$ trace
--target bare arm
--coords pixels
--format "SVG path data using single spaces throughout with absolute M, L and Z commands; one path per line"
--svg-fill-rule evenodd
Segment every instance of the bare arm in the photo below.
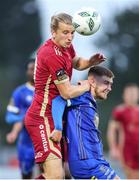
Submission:
M 117 147 L 117 143 L 116 138 L 117 140 L 116 135 L 116 133 L 118 130 L 119 125 L 116 121 L 112 120 L 110 120 L 108 128 L 107 139 L 108 137 L 108 142 L 110 149 L 112 148 L 116 148 Z
M 11 144 L 14 143 L 17 138 L 19 133 L 21 130 L 23 125 L 22 122 L 18 122 L 14 124 L 12 129 L 11 132 L 8 133 L 6 137 L 7 142 Z
M 88 80 L 81 81 L 80 84 L 81 85 L 74 86 L 76 85 L 71 85 L 70 81 L 68 80 L 65 82 L 60 84 L 56 84 L 57 87 L 59 91 L 61 96 L 65 99 L 68 99 L 76 97 L 81 95 L 85 92 L 90 90 L 90 85 Z
M 120 123 L 114 120 L 111 120 L 109 124 L 108 129 L 107 137 L 110 150 L 110 156 L 114 159 L 120 159 L 121 148 L 122 148 L 124 136 L 123 138 L 123 131 Z
M 84 70 L 92 66 L 97 65 L 104 61 L 105 61 L 106 57 L 102 54 L 98 54 L 100 53 L 96 54 L 92 56 L 88 59 L 87 59 L 80 57 L 75 57 L 73 60 L 73 67 L 78 70 Z

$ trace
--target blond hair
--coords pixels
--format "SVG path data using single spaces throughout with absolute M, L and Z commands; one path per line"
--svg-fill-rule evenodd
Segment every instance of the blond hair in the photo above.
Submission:
M 72 16 L 68 15 L 70 14 L 62 13 L 60 13 L 51 17 L 51 23 L 50 27 L 51 25 L 51 30 L 56 31 L 57 30 L 59 26 L 59 22 L 61 22 L 67 24 L 72 25 Z

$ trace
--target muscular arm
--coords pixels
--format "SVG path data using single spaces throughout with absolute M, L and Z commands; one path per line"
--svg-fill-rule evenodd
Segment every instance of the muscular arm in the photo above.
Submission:
M 83 57 L 78 57 L 76 56 L 73 60 L 73 67 L 78 70 L 84 70 L 92 66 L 97 65 L 104 61 L 106 60 L 104 59 L 106 59 L 104 55 L 97 53 L 99 54 L 96 54 L 92 56 L 88 59 L 82 58 Z
M 90 90 L 90 85 L 88 80 L 82 81 L 81 80 L 81 84 L 76 86 L 75 85 L 71 85 L 70 81 L 68 80 L 65 82 L 60 84 L 56 84 L 57 87 L 61 96 L 65 99 L 68 99 L 76 97 L 81 95 L 85 92 Z

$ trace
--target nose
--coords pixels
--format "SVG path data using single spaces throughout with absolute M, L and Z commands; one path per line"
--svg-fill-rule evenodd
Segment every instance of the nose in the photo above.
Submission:
M 70 40 L 72 40 L 74 35 L 70 33 L 68 35 L 68 40 L 72 41 Z
M 108 90 L 111 91 L 112 89 L 112 87 L 110 83 L 108 86 Z

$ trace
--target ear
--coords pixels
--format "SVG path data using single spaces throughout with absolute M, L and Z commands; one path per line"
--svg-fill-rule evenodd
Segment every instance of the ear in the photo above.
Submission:
M 91 86 L 94 87 L 95 87 L 95 83 L 96 85 L 95 80 L 94 78 L 88 78 L 88 80 Z
M 54 40 L 56 36 L 56 32 L 55 31 L 51 31 L 52 37 Z

